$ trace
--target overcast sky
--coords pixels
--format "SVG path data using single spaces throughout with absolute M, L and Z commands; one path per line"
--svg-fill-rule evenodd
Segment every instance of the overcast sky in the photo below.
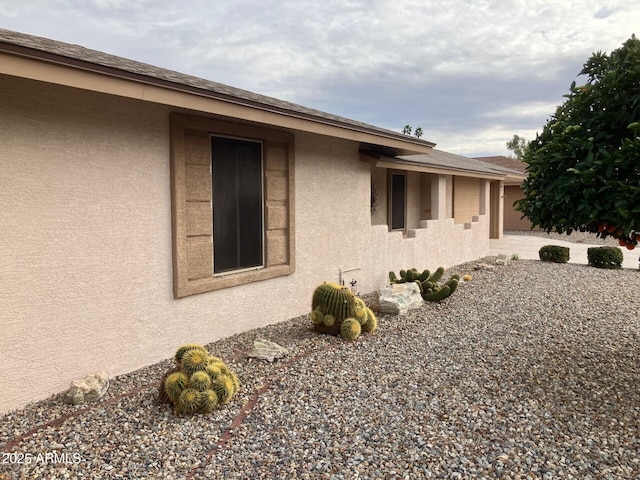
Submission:
M 509 155 L 504 143 L 516 134 L 531 140 L 563 100 L 573 80 L 582 81 L 577 75 L 588 57 L 595 51 L 611 52 L 634 33 L 640 37 L 640 0 L 287 0 L 190 0 L 186 2 L 157 0 L 0 0 L 0 27 L 75 44 L 238 87 L 398 131 L 407 124 L 424 129 L 423 139 L 435 142 L 440 149 L 467 156 Z

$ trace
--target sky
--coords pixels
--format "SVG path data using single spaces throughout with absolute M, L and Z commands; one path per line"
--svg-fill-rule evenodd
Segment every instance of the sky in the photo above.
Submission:
M 0 27 L 78 45 L 237 87 L 400 132 L 406 124 L 424 131 L 422 138 L 437 144 L 436 148 L 465 156 L 510 155 L 505 143 L 516 134 L 531 141 L 564 99 L 572 82 L 585 83 L 579 72 L 593 52 L 612 52 L 633 34 L 640 37 L 640 0 L 627 0 L 191 0 L 187 2 L 157 0 L 0 0 Z

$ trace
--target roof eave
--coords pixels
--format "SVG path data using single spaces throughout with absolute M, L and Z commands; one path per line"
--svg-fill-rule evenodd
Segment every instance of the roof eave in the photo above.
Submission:
M 360 153 L 365 156 L 364 160 L 373 166 L 381 168 L 393 169 L 445 175 L 452 175 L 479 178 L 494 180 L 506 180 L 506 175 L 498 173 L 493 173 L 485 172 L 469 169 L 463 169 L 431 165 L 420 162 L 413 162 L 402 159 L 371 155 L 368 155 L 366 151 Z
M 5 57 L 0 63 L 0 73 L 28 78 L 51 83 L 107 93 L 185 108 L 198 110 L 206 113 L 221 114 L 214 108 L 194 107 L 192 101 L 185 105 L 178 102 L 162 101 L 163 95 L 154 95 L 143 87 L 150 87 L 204 99 L 254 111 L 263 112 L 272 121 L 266 121 L 266 117 L 253 114 L 235 115 L 241 119 L 317 133 L 322 133 L 316 128 L 309 128 L 310 124 L 341 130 L 341 135 L 336 131 L 331 132 L 321 128 L 323 134 L 349 139 L 360 142 L 364 145 L 379 145 L 392 149 L 397 155 L 421 153 L 427 153 L 436 145 L 434 143 L 383 129 L 361 127 L 337 120 L 325 118 L 274 106 L 209 90 L 85 61 L 59 55 L 10 43 L 0 41 L 0 57 Z M 55 70 L 68 69 L 83 73 L 90 77 L 98 76 L 122 82 L 131 82 L 142 86 L 144 90 L 126 94 L 127 88 L 110 90 L 88 81 L 83 83 L 64 81 L 64 76 L 49 75 L 41 69 L 33 68 L 34 63 L 46 64 Z M 294 125 L 289 121 L 274 121 L 278 118 L 299 121 Z M 3 61 L 10 56 L 18 62 Z M 30 64 L 31 68 L 26 67 L 26 63 Z M 12 72 L 12 66 L 17 68 Z

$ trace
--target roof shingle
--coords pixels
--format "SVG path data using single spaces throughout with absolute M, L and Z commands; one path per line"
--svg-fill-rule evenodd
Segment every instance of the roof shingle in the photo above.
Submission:
M 4 29 L 0 29 L 0 52 L 5 51 L 9 53 L 36 56 L 41 59 L 74 66 L 78 68 L 93 69 L 116 75 L 120 72 L 135 76 L 137 80 L 155 83 L 161 82 L 165 87 L 187 87 L 200 93 L 230 102 L 244 104 L 254 107 L 301 117 L 320 122 L 395 139 L 422 146 L 433 147 L 433 143 L 390 130 L 278 99 L 193 76 L 112 55 L 80 46 Z

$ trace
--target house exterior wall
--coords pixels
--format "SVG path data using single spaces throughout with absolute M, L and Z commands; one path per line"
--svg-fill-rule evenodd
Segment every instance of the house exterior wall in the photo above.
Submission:
M 295 131 L 295 220 L 296 268 L 294 274 L 175 299 L 173 293 L 169 123 L 171 108 L 155 104 L 0 75 L 0 137 L 4 138 L 0 156 L 0 223 L 0 292 L 0 349 L 3 353 L 3 374 L 0 378 L 0 413 L 67 389 L 71 381 L 94 371 L 106 370 L 112 377 L 171 357 L 179 345 L 186 342 L 208 343 L 223 337 L 308 313 L 311 291 L 324 280 L 357 279 L 359 292 L 366 293 L 386 285 L 387 271 L 412 266 L 423 268 L 445 267 L 485 255 L 488 250 L 488 221 L 483 214 L 467 226 L 455 225 L 453 219 L 421 221 L 403 237 L 402 232 L 388 232 L 388 225 L 372 225 L 370 208 L 371 166 L 359 160 L 358 142 Z
M 455 176 L 454 181 L 453 214 L 456 225 L 471 222 L 473 217 L 479 214 L 480 210 L 480 179 L 469 177 Z
M 388 170 L 385 168 L 371 167 L 371 183 L 373 192 L 372 199 L 375 204 L 371 211 L 371 221 L 372 225 L 387 225 L 388 221 L 388 210 L 387 206 L 388 202 L 388 189 L 387 184 Z
M 406 224 L 408 229 L 412 229 L 419 228 L 420 224 L 422 211 L 421 174 L 422 173 L 410 171 L 407 174 L 407 203 L 406 210 L 407 220 Z
M 435 175 L 431 174 L 423 173 L 420 180 L 421 182 L 421 220 L 427 220 L 432 219 L 431 198 L 431 186 Z
M 504 190 L 504 230 L 531 230 L 531 222 L 526 218 L 522 218 L 522 213 L 515 210 L 513 203 L 517 200 L 524 198 L 524 193 L 519 185 L 505 185 Z

